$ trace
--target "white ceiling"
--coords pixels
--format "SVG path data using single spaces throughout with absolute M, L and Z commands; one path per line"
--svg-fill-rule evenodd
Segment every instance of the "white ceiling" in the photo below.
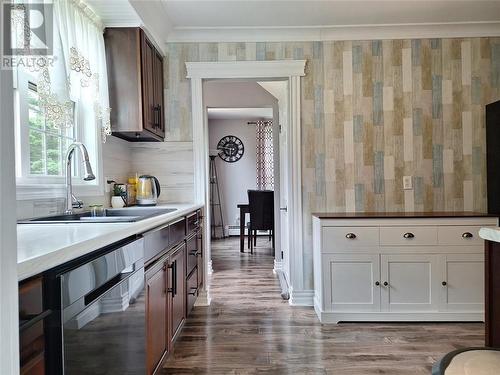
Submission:
M 272 108 L 207 108 L 208 116 L 208 120 L 215 120 L 252 120 L 273 119 L 273 112 Z
M 201 0 L 87 0 L 101 17 L 105 25 L 114 26 L 132 26 L 138 24 L 146 28 L 159 44 L 167 42 L 220 41 L 240 41 L 245 42 L 264 41 L 340 40 L 404 38 L 500 36 L 500 1 L 469 0 L 465 1 L 443 0 L 401 0 L 397 1 L 361 0 L 342 1 L 338 0 L 319 1 L 315 0 L 227 0 L 223 1 Z
M 384 24 L 487 21 L 500 21 L 500 1 L 463 1 L 437 0 L 363 1 L 343 1 L 331 0 L 327 1 L 307 0 L 299 1 L 295 0 L 269 1 L 254 0 L 238 1 L 199 1 L 163 0 L 166 10 L 175 27 L 180 28 L 256 27 L 305 26 L 363 25 Z

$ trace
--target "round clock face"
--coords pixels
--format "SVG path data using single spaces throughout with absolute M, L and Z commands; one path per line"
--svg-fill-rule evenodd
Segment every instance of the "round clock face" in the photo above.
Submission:
M 239 160 L 243 156 L 244 152 L 244 146 L 242 141 L 236 136 L 229 135 L 224 137 L 218 142 L 217 149 L 220 150 L 219 157 L 223 160 L 227 162 L 235 162 Z

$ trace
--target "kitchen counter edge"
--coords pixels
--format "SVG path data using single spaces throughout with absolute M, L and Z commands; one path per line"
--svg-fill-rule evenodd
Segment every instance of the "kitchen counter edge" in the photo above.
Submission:
M 174 204 L 164 205 L 167 207 L 177 208 L 176 211 L 160 215 L 137 222 L 125 223 L 117 224 L 109 233 L 97 235 L 86 240 L 69 245 L 62 245 L 60 248 L 55 245 L 55 249 L 24 260 L 18 261 L 18 282 L 40 274 L 53 268 L 90 253 L 134 235 L 141 234 L 176 220 L 193 212 L 205 206 L 200 203 L 198 204 Z M 79 223 L 77 224 L 17 224 L 20 225 L 28 225 L 33 228 L 37 227 L 44 230 L 50 230 L 51 227 L 58 226 L 66 226 L 70 232 L 76 226 L 83 226 L 100 225 L 97 223 Z

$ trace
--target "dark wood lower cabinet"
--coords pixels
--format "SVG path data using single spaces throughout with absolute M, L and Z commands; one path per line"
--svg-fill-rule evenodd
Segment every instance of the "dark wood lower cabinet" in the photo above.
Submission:
M 186 315 L 189 316 L 194 306 L 198 293 L 198 275 L 197 269 L 194 269 L 192 273 L 188 277 L 186 283 L 186 288 L 187 286 L 186 292 L 187 296 L 186 301 Z
M 19 308 L 20 330 L 19 340 L 20 342 L 20 373 L 24 375 L 41 375 L 45 374 L 45 341 L 44 316 L 48 315 L 43 309 L 43 301 L 42 278 L 40 277 L 22 282 L 19 287 Z
M 184 322 L 186 316 L 185 313 L 185 280 L 186 272 L 185 274 L 186 264 L 186 245 L 183 244 L 170 256 L 169 265 L 171 272 L 171 279 L 172 285 L 170 289 L 170 298 L 171 328 L 171 344 L 172 346 Z
M 197 248 L 198 252 L 197 261 L 197 275 L 198 287 L 198 291 L 202 289 L 203 288 L 204 272 L 204 258 L 203 239 L 202 230 L 201 227 L 197 234 L 196 239 L 197 237 Z
M 146 343 L 147 363 L 147 373 L 152 375 L 168 352 L 169 346 L 169 342 L 168 338 L 169 334 L 168 304 L 167 295 L 168 280 L 167 263 L 167 258 L 165 257 L 157 262 L 146 274 L 146 327 L 147 339 Z
M 485 241 L 485 312 L 486 346 L 496 348 L 500 348 L 500 271 L 500 243 L 489 241 Z
M 145 278 L 147 292 L 146 297 L 146 326 L 147 342 L 146 346 L 147 360 L 147 374 L 154 374 L 160 370 L 163 361 L 171 350 L 185 320 L 185 289 L 186 245 L 184 240 L 171 250 L 167 250 L 164 256 L 148 267 Z
M 150 251 L 145 251 L 145 260 L 144 283 L 139 285 L 145 288 L 145 296 L 146 374 L 152 375 L 161 371 L 162 364 L 171 351 L 187 316 L 194 306 L 203 278 L 203 257 L 201 231 L 201 214 L 199 210 L 195 215 L 188 215 L 189 221 L 184 218 L 152 231 L 149 237 L 145 234 L 145 245 Z M 34 375 L 56 374 L 63 373 L 61 326 L 60 318 L 60 285 L 51 293 L 51 281 L 47 281 L 50 275 L 44 274 L 44 280 L 40 277 L 21 282 L 19 286 L 21 375 Z

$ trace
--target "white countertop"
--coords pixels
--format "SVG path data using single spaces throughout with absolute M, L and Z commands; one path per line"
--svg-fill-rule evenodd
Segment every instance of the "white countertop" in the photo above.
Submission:
M 150 208 L 177 208 L 175 211 L 136 222 L 120 223 L 82 223 L 60 224 L 17 224 L 18 272 L 18 280 L 22 280 L 40 273 L 130 236 L 136 234 L 142 233 L 176 219 L 202 207 L 202 204 L 169 204 L 156 206 Z
M 484 239 L 487 240 L 495 242 L 500 242 L 500 227 L 493 227 L 491 228 L 481 228 L 479 232 L 479 236 Z

